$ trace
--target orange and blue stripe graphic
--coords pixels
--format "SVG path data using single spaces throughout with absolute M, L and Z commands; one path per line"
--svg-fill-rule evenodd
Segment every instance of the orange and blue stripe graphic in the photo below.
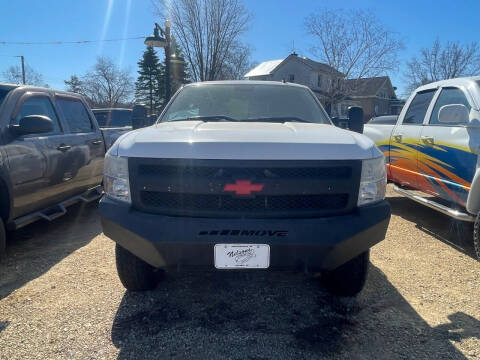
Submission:
M 433 145 L 426 145 L 414 139 L 406 139 L 399 143 L 394 143 L 390 144 L 387 142 L 377 143 L 378 148 L 383 152 L 390 170 L 401 169 L 401 176 L 419 190 L 457 203 L 463 206 L 465 205 L 472 180 L 476 169 L 477 155 L 468 148 L 454 145 L 449 143 L 436 143 Z

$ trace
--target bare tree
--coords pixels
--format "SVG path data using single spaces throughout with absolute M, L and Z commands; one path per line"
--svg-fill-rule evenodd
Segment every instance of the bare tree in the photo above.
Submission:
M 82 86 L 82 92 L 90 101 L 92 105 L 114 107 L 120 104 L 129 102 L 133 96 L 134 82 L 128 71 L 120 69 L 115 65 L 111 59 L 103 57 L 99 57 L 92 70 L 83 76 L 81 80 Z
M 316 43 L 311 50 L 312 54 L 322 62 L 331 66 L 331 79 L 329 83 L 328 96 L 332 104 L 339 101 L 355 89 L 355 81 L 342 81 L 346 79 L 353 80 L 368 77 L 378 76 L 392 70 L 396 69 L 398 65 L 397 54 L 403 47 L 402 41 L 397 38 L 396 34 L 388 30 L 372 12 L 361 10 L 348 11 L 340 9 L 335 10 L 325 9 L 308 16 L 305 20 L 305 26 L 308 33 L 314 37 Z
M 28 65 L 25 65 L 25 76 L 26 84 L 31 85 L 48 87 L 48 85 L 43 82 L 43 76 Z M 22 84 L 22 71 L 19 65 L 14 66 L 10 66 L 7 70 L 2 73 L 2 75 L 6 82 L 17 84 Z
M 478 42 L 463 45 L 458 42 L 447 42 L 443 46 L 437 38 L 430 48 L 422 48 L 418 57 L 414 56 L 407 64 L 407 71 L 405 72 L 409 93 L 421 85 L 432 82 L 446 79 L 464 76 L 477 75 L 480 71 L 480 50 Z
M 251 48 L 248 46 L 238 42 L 231 46 L 230 50 L 226 57 L 222 67 L 218 76 L 218 79 L 233 80 L 243 80 L 246 73 L 257 65 L 250 60 L 251 56 Z
M 245 32 L 251 15 L 245 10 L 241 0 L 152 0 L 160 16 L 167 12 L 172 25 L 172 32 L 184 52 L 186 59 L 190 66 L 190 70 L 193 80 L 197 81 L 216 80 L 221 79 L 226 72 L 224 68 L 228 58 L 232 53 L 234 47 L 238 46 L 240 36 Z

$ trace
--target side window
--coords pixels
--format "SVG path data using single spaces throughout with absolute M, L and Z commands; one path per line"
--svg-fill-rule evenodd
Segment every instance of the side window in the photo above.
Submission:
M 466 106 L 469 111 L 471 107 L 463 91 L 457 88 L 443 88 L 436 102 L 430 118 L 429 125 L 445 125 L 439 123 L 438 118 L 439 111 L 442 106 L 452 104 L 462 104 Z M 456 125 L 453 123 L 449 125 Z M 460 123 L 457 125 L 461 125 Z
M 57 98 L 56 102 L 64 116 L 65 120 L 69 125 L 70 131 L 74 133 L 92 132 L 93 128 L 89 115 L 85 107 L 81 101 L 73 99 Z
M 437 89 L 433 89 L 417 93 L 411 103 L 406 113 L 402 124 L 411 125 L 418 125 L 423 123 L 424 119 L 430 103 Z
M 11 122 L 12 125 L 18 125 L 21 118 L 30 115 L 41 115 L 49 117 L 52 121 L 54 126 L 54 131 L 48 134 L 53 134 L 60 133 L 61 130 L 58 119 L 52 104 L 49 98 L 45 96 L 37 96 L 28 98 L 24 101 L 18 114 Z M 47 135 L 46 133 L 41 135 Z

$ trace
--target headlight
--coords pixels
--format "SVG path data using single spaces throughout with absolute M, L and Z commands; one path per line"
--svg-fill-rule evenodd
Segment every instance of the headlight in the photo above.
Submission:
M 362 167 L 360 185 L 357 205 L 360 206 L 379 201 L 385 199 L 386 185 L 386 176 L 385 161 L 383 155 L 381 157 L 362 161 Z
M 110 155 L 107 153 L 104 163 L 104 190 L 106 195 L 118 200 L 130 203 L 131 201 L 129 184 L 128 165 L 128 158 Z

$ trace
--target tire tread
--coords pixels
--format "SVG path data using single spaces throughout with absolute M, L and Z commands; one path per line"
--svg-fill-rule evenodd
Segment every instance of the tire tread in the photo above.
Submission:
M 339 267 L 331 271 L 322 274 L 322 281 L 327 290 L 336 295 L 345 296 L 356 296 L 363 288 L 367 279 L 369 264 L 369 249 L 366 252 L 362 253 Z
M 117 272 L 121 282 L 126 289 L 130 291 L 141 291 L 154 289 L 158 282 L 159 273 L 156 269 L 116 243 L 116 249 L 115 247 Z
M 480 261 L 480 213 L 478 213 L 476 219 L 474 223 L 473 240 L 474 250 L 477 260 Z

